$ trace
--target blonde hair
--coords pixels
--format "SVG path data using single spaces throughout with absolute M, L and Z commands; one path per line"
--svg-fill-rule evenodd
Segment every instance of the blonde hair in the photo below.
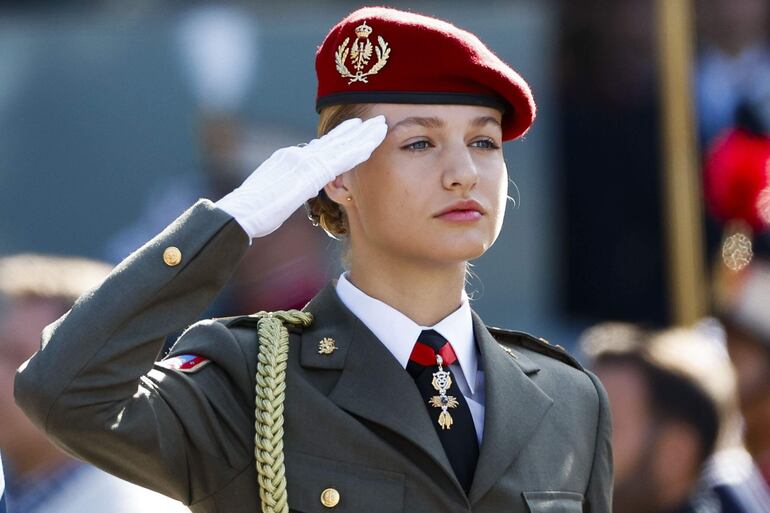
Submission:
M 104 280 L 111 270 L 111 266 L 105 263 L 83 258 L 45 255 L 29 253 L 0 257 L 0 296 L 14 299 L 33 298 L 59 300 L 69 306 L 79 297 Z
M 306 205 L 308 216 L 314 225 L 319 226 L 331 237 L 339 239 L 347 235 L 349 230 L 347 218 L 343 207 L 329 198 L 325 191 L 321 190 L 318 196 L 309 200 Z M 365 104 L 345 104 L 343 105 L 334 105 L 323 108 L 320 113 L 317 128 L 318 137 L 323 136 L 344 121 L 353 118 L 366 116 L 369 106 Z

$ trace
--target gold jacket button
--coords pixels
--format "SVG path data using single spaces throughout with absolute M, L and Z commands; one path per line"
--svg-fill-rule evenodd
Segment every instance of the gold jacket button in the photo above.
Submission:
M 321 502 L 325 507 L 330 508 L 337 506 L 340 500 L 340 494 L 336 489 L 332 488 L 326 488 L 321 494 L 320 498 Z
M 165 264 L 171 267 L 179 265 L 182 259 L 182 255 L 180 250 L 177 247 L 171 246 L 164 250 L 163 255 L 163 259 Z

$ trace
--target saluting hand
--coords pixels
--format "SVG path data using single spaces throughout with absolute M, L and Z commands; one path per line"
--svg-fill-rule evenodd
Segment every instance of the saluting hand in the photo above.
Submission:
M 368 159 L 373 151 L 385 138 L 387 127 L 384 116 L 379 115 L 364 121 L 358 118 L 347 120 L 319 139 L 315 139 L 306 145 L 283 148 L 277 151 L 254 171 L 240 186 L 216 202 L 217 206 L 235 218 L 251 238 L 261 237 L 274 231 L 303 203 L 316 195 L 330 181 Z

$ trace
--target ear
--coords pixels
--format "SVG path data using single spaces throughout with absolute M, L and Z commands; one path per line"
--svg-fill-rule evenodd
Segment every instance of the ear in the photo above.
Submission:
M 345 205 L 349 202 L 350 192 L 348 188 L 349 171 L 338 176 L 333 180 L 324 186 L 324 190 L 329 198 L 336 203 L 340 205 Z

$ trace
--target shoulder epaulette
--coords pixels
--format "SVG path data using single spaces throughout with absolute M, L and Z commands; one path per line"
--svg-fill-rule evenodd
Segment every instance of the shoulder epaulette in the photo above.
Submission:
M 498 342 L 505 347 L 507 345 L 522 347 L 533 350 L 559 360 L 582 371 L 583 367 L 579 362 L 560 345 L 553 345 L 543 338 L 539 338 L 524 332 L 493 327 L 488 327 L 489 331 Z
M 219 322 L 229 328 L 241 327 L 257 329 L 258 323 L 260 319 L 268 314 L 268 312 L 259 312 L 254 314 L 226 317 L 215 319 Z M 284 322 L 285 327 L 287 328 L 289 332 L 300 332 L 303 328 L 302 324 L 296 324 L 289 322 Z
M 239 316 L 224 317 L 218 318 L 215 320 L 220 323 L 229 328 L 234 327 L 256 327 L 258 319 L 257 317 L 253 317 L 249 315 L 243 315 Z

